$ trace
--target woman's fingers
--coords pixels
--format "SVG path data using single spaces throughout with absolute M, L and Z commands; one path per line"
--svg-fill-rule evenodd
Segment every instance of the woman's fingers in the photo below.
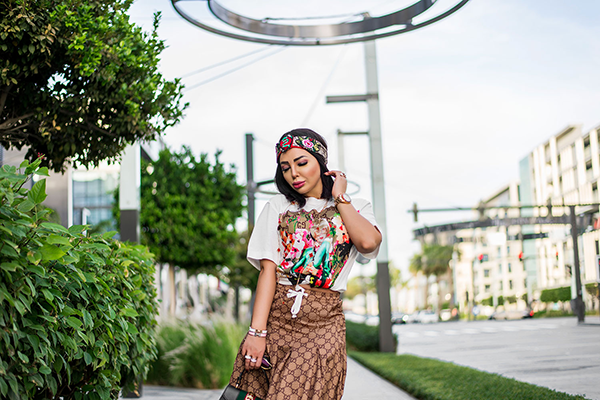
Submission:
M 260 338 L 248 337 L 244 343 L 244 345 L 242 348 L 242 354 L 244 354 L 244 364 L 246 370 L 252 369 L 256 369 L 260 367 L 265 349 L 265 343 L 264 338 Z
M 326 171 L 325 175 L 333 176 L 335 178 L 346 178 L 346 174 L 344 172 L 336 170 L 331 170 L 327 172 Z

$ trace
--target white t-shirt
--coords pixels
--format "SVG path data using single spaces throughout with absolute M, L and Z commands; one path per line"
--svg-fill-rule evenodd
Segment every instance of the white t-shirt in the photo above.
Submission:
M 279 283 L 285 285 L 298 284 L 309 284 L 314 287 L 326 288 L 340 292 L 345 292 L 350 271 L 358 255 L 358 251 L 351 241 L 333 200 L 319 199 L 308 197 L 304 207 L 299 208 L 297 204 L 289 202 L 283 195 L 277 195 L 268 202 L 260 214 L 249 241 L 247 260 L 260 271 L 260 260 L 267 259 L 272 261 L 277 265 Z M 352 204 L 359 213 L 375 226 L 377 225 L 370 202 L 363 199 L 353 199 Z M 370 253 L 362 253 L 366 258 L 375 259 L 380 248 Z

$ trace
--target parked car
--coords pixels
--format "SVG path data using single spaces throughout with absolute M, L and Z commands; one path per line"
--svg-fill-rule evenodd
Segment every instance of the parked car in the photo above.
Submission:
M 497 311 L 492 313 L 489 318 L 491 320 L 512 320 L 529 318 L 533 318 L 534 314 L 533 310 L 529 309 L 524 310 L 513 310 Z
M 419 310 L 408 315 L 406 315 L 405 322 L 406 323 L 415 323 L 419 322 L 418 320 Z
M 439 321 L 438 315 L 432 311 L 422 310 L 413 313 L 407 316 L 405 320 L 406 323 L 434 323 Z
M 439 321 L 439 317 L 438 316 L 435 312 L 431 311 L 426 311 L 424 310 L 419 312 L 418 317 L 418 322 L 423 323 L 435 323 Z
M 392 313 L 392 324 L 406 324 L 406 320 L 408 319 L 408 315 L 401 312 L 396 312 Z

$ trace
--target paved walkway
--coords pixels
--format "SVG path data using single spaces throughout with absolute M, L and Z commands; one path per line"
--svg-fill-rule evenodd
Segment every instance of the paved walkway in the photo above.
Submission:
M 345 394 L 342 400 L 379 400 L 383 399 L 390 400 L 415 400 L 409 395 L 356 362 L 352 359 L 348 357 L 348 369 L 345 390 Z M 144 386 L 143 400 L 164 400 L 168 399 L 179 400 L 218 400 L 223 390 L 205 390 L 174 388 L 158 386 Z

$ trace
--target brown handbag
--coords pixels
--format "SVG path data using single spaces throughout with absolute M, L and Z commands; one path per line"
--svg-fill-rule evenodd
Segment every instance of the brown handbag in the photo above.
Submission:
M 255 395 L 246 391 L 239 389 L 245 369 L 243 369 L 236 381 L 235 385 L 228 384 L 221 396 L 219 400 L 263 400 Z M 268 377 L 265 370 L 261 368 L 264 374 L 267 381 L 267 386 L 269 383 Z

